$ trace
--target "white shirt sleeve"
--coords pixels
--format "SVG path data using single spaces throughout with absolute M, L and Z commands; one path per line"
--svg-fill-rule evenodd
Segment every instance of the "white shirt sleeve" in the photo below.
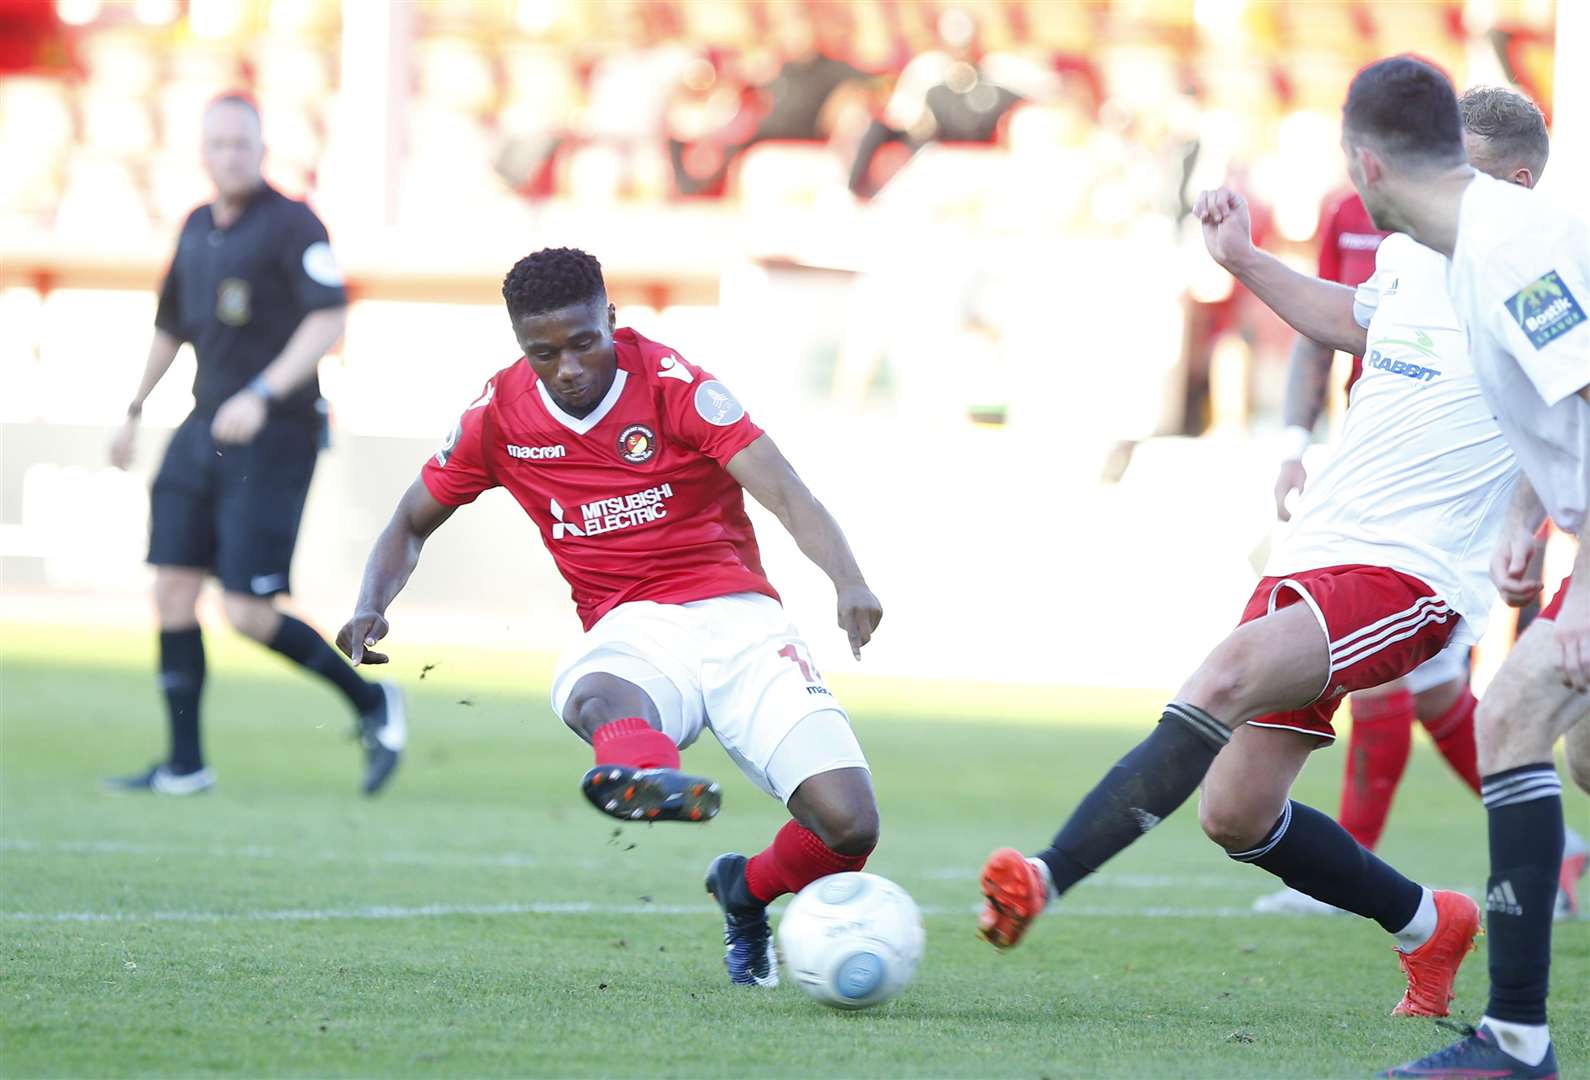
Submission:
M 1491 309 L 1489 321 L 1498 340 L 1514 358 L 1549 407 L 1590 385 L 1590 229 L 1581 222 L 1573 222 L 1560 239 L 1522 274 L 1505 265 L 1497 267 L 1496 291 L 1505 297 Z
M 1377 266 L 1375 272 L 1366 280 L 1357 286 L 1353 300 L 1353 316 L 1358 325 L 1367 330 L 1380 302 L 1383 288 L 1394 277 L 1388 271 L 1380 266 L 1377 252 Z

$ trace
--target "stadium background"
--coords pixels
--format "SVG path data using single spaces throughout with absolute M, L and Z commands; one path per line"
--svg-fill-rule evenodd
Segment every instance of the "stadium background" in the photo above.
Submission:
M 1309 266 L 1320 199 L 1344 183 L 1336 122 L 1347 79 L 1364 60 L 1407 49 L 1437 58 L 1461 84 L 1512 81 L 1547 107 L 1555 136 L 1546 192 L 1590 190 L 1590 65 L 1553 64 L 1590 47 L 1590 3 L 1497 0 L 1455 3 L 1058 2 L 781 4 L 736 0 L 384 4 L 381 0 L 0 0 L 0 1001 L 0 1075 L 510 1075 L 1359 1076 L 1451 1041 L 1440 1028 L 1383 1019 L 1402 981 L 1379 929 L 1359 921 L 1255 916 L 1250 905 L 1273 881 L 1218 855 L 1185 809 L 1084 885 L 1012 955 L 996 957 L 971 932 L 977 868 L 995 843 L 1038 844 L 1068 805 L 1135 742 L 1173 687 L 1233 622 L 1269 533 L 1287 335 L 1215 270 L 1182 212 L 1194 192 L 1231 174 L 1263 208 L 1270 248 Z M 145 546 L 148 474 L 188 404 L 186 356 L 148 403 L 135 473 L 109 469 L 105 449 L 137 380 L 177 222 L 208 191 L 196 153 L 202 104 L 238 87 L 260 100 L 272 182 L 310 198 L 328 225 L 355 295 L 347 337 L 322 366 L 336 429 L 311 493 L 292 601 L 326 632 L 346 618 L 365 551 L 398 494 L 491 372 L 515 359 L 497 285 L 512 260 L 543 244 L 580 244 L 603 259 L 624 319 L 718 372 L 774 434 L 848 531 L 888 616 L 858 667 L 831 626 L 832 590 L 765 516 L 758 519 L 769 568 L 857 724 L 873 766 L 886 832 L 870 868 L 904 885 L 925 909 L 930 947 L 918 982 L 894 1004 L 856 1015 L 817 1008 L 792 988 L 748 996 L 722 979 L 720 921 L 699 873 L 720 850 L 757 850 L 785 817 L 708 744 L 686 759 L 724 782 L 726 811 L 707 828 L 617 828 L 573 794 L 589 752 L 545 713 L 549 653 L 578 628 L 563 586 L 517 508 L 493 495 L 439 533 L 394 614 L 393 668 L 411 703 L 412 747 L 390 792 L 361 801 L 338 704 L 207 612 L 207 732 L 219 786 L 201 800 L 102 797 L 98 778 L 146 763 L 162 738 Z M 909 119 L 929 77 L 965 77 L 934 51 L 975 24 L 987 79 L 1019 84 L 1029 101 L 1000 119 L 988 144 L 887 150 L 854 196 L 847 177 L 871 118 Z M 1481 893 L 1487 858 L 1480 807 L 1419 736 L 1381 852 L 1419 881 Z M 837 97 L 812 141 L 766 141 L 716 168 L 767 102 L 754 91 L 805 38 L 809 11 L 835 54 L 873 74 Z M 1568 1073 L 1590 1061 L 1590 922 L 1560 923 L 1554 939 L 1553 1033 Z M 1304 772 L 1297 797 L 1334 808 L 1343 764 L 1339 749 Z M 1482 950 L 1461 971 L 1453 1017 L 1476 1017 L 1487 979 Z M 668 136 L 690 147 L 691 194 L 677 190 Z M 1568 791 L 1569 823 L 1590 821 L 1583 793 Z
M 1157 688 L 1174 683 L 1233 620 L 1269 534 L 1276 431 L 1289 335 L 1208 260 L 1186 210 L 1197 190 L 1231 176 L 1261 206 L 1267 245 L 1308 266 L 1321 199 L 1343 185 L 1337 118 L 1347 78 L 1365 60 L 1413 50 L 1442 62 L 1460 84 L 1513 82 L 1542 103 L 1555 127 L 1545 191 L 1585 190 L 1590 93 L 1557 57 L 1568 34 L 1590 45 L 1578 5 L 1525 0 L 1390 4 L 1156 0 L 985 3 L 503 0 L 392 5 L 311 0 L 5 0 L 0 109 L 1 574 L 8 618 L 145 625 L 147 480 L 169 429 L 189 408 L 187 352 L 148 403 L 137 471 L 112 471 L 103 450 L 135 384 L 176 225 L 208 192 L 195 149 L 201 106 L 223 89 L 253 93 L 263 110 L 269 180 L 313 203 L 329 226 L 354 296 L 347 337 L 322 366 L 335 431 L 313 491 L 295 569 L 295 604 L 328 631 L 347 615 L 365 550 L 401 489 L 489 374 L 516 358 L 496 288 L 514 258 L 546 244 L 582 245 L 603 259 L 623 321 L 674 346 L 733 386 L 842 521 L 888 613 L 862 669 L 874 674 Z M 565 588 L 511 500 L 495 492 L 439 535 L 394 615 L 397 641 L 477 642 L 546 653 L 577 628 Z M 854 195 L 846 181 L 869 119 L 913 120 L 912 85 L 950 71 L 939 52 L 975 49 L 983 80 L 1016 89 L 1025 99 L 1000 117 L 989 142 L 884 147 Z M 771 100 L 758 89 L 810 41 L 867 73 L 834 93 L 808 140 L 764 140 L 713 171 Z M 771 572 L 826 669 L 849 668 L 827 584 L 766 516 L 758 518 Z M 709 183 L 681 182 L 670 162 L 670 139 L 694 172 Z

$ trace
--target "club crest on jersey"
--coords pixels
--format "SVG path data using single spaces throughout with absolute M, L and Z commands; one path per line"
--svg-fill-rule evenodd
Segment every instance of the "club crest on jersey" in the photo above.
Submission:
M 634 464 L 644 463 L 654 457 L 656 452 L 656 435 L 650 428 L 642 424 L 633 424 L 624 429 L 618 439 L 618 451 L 625 461 Z
M 221 281 L 217 288 L 216 318 L 225 325 L 240 327 L 247 324 L 251 317 L 251 288 L 248 281 L 238 278 L 226 278 Z
M 1541 349 L 1568 331 L 1586 321 L 1585 312 L 1555 270 L 1548 272 L 1506 300 L 1507 310 L 1525 333 L 1534 348 Z
M 745 415 L 744 408 L 722 383 L 714 379 L 701 384 L 697 389 L 694 398 L 694 403 L 699 415 L 707 422 L 715 426 L 726 427 L 735 423 Z

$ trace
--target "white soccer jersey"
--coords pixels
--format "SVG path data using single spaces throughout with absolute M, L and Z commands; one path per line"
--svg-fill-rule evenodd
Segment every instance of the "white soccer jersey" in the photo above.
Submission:
M 1355 293 L 1355 317 L 1369 330 L 1363 372 L 1352 391 L 1343 434 L 1331 460 L 1305 487 L 1290 529 L 1271 554 L 1264 574 L 1278 576 L 1334 565 L 1363 564 L 1388 567 L 1420 578 L 1464 617 L 1460 641 L 1480 636 L 1495 596 L 1487 571 L 1517 472 L 1516 461 L 1482 395 L 1469 361 L 1466 338 L 1444 288 L 1446 259 L 1396 233 L 1380 244 L 1374 274 Z
M 1583 219 L 1558 209 L 1531 191 L 1478 174 L 1463 195 L 1449 282 L 1454 305 L 1469 334 L 1474 367 L 1482 389 L 1534 489 L 1559 529 L 1579 534 L 1590 511 L 1590 404 L 1577 394 L 1590 383 L 1590 324 L 1584 305 L 1590 304 L 1590 228 Z

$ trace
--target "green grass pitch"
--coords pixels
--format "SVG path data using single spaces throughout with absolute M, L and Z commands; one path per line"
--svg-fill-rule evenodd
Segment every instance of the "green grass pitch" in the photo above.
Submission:
M 575 789 L 589 752 L 548 715 L 545 660 L 396 645 L 393 672 L 411 695 L 411 753 L 386 796 L 370 801 L 355 795 L 359 756 L 338 700 L 260 651 L 212 633 L 207 746 L 221 786 L 203 798 L 178 800 L 102 795 L 98 777 L 143 766 L 164 746 L 149 634 L 11 625 L 0 638 L 0 1075 L 456 1075 L 1214 1077 L 1363 1076 L 1451 1041 L 1432 1022 L 1389 1019 L 1402 984 L 1387 936 L 1362 919 L 1250 916 L 1247 905 L 1274 881 L 1222 857 L 1186 808 L 1048 914 L 1019 949 L 1000 956 L 973 936 L 977 868 L 994 845 L 1040 846 L 1084 791 L 1156 718 L 1156 695 L 837 684 L 875 768 L 885 834 L 870 868 L 899 882 L 927 909 L 927 954 L 917 982 L 893 1004 L 857 1015 L 824 1010 L 787 985 L 770 992 L 729 987 L 721 963 L 720 927 L 700 876 L 716 852 L 758 850 L 781 821 L 780 809 L 741 780 L 709 737 L 685 755 L 689 766 L 725 780 L 725 812 L 709 826 L 620 826 L 588 809 Z M 1478 890 L 1486 875 L 1483 813 L 1420 737 L 1382 852 L 1427 883 Z M 1590 1068 L 1590 922 L 1557 928 L 1552 1022 L 1565 1075 Z M 1333 809 L 1342 763 L 1338 749 L 1323 751 L 1300 785 L 1300 797 Z M 1474 1020 L 1485 1001 L 1484 945 L 1460 975 L 1455 1017 Z M 1590 826 L 1590 803 L 1576 791 L 1566 798 L 1571 825 Z

